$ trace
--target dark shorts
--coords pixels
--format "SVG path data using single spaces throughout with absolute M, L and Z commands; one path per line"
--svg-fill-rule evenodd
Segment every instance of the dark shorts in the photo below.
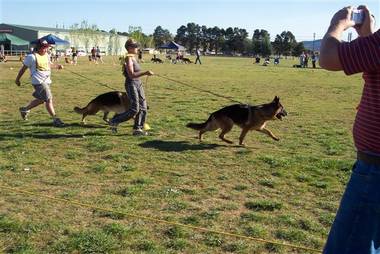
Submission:
M 36 98 L 40 100 L 45 101 L 45 102 L 52 98 L 52 94 L 50 88 L 50 84 L 42 83 L 43 84 L 39 84 L 33 85 L 33 86 L 35 90 L 32 95 Z

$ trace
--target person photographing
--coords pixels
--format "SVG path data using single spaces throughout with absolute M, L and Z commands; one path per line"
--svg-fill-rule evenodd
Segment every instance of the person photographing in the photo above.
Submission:
M 364 86 L 353 128 L 354 141 L 357 152 L 357 159 L 353 167 L 352 173 L 343 196 L 333 224 L 330 231 L 323 253 L 328 254 L 369 254 L 380 253 L 380 30 L 374 31 L 374 18 L 366 6 L 359 6 L 357 9 L 346 7 L 338 11 L 333 17 L 327 32 L 322 40 L 320 56 L 320 66 L 326 70 L 335 71 L 343 70 L 347 76 L 357 73 L 363 73 Z M 358 38 L 350 42 L 341 42 L 342 32 L 352 27 L 357 31 Z
M 30 110 L 44 103 L 47 111 L 53 120 L 53 125 L 56 127 L 63 127 L 64 123 L 56 115 L 53 102 L 53 98 L 50 87 L 52 82 L 51 77 L 51 68 L 61 69 L 64 67 L 59 64 L 52 64 L 49 56 L 47 52 L 49 47 L 48 41 L 44 40 L 39 40 L 37 43 L 36 52 L 33 53 L 26 56 L 23 62 L 23 65 L 19 71 L 15 81 L 16 85 L 20 86 L 21 84 L 20 80 L 23 75 L 28 68 L 30 69 L 31 79 L 34 90 L 32 95 L 35 99 L 29 102 L 27 106 L 19 108 L 20 113 L 23 120 L 27 120 Z

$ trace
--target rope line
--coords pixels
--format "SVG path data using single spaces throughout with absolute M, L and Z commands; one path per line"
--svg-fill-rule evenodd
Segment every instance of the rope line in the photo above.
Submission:
M 159 77 L 161 77 L 160 78 L 175 82 L 182 85 L 193 88 L 194 89 L 207 93 L 208 93 L 217 97 L 223 98 L 229 100 L 229 101 L 241 104 L 246 104 L 232 98 L 232 97 L 221 95 L 217 93 L 204 89 L 200 88 L 184 82 L 170 78 L 169 77 L 157 74 L 153 75 Z
M 208 93 L 217 97 L 223 98 L 229 100 L 229 101 L 241 104 L 246 104 L 236 100 L 229 96 L 220 95 L 220 94 L 204 89 L 200 88 L 184 82 L 170 78 L 169 77 L 158 74 L 154 74 L 154 76 L 160 77 L 160 78 L 175 82 L 182 85 L 198 90 L 203 92 Z M 86 76 L 66 68 L 65 70 L 71 73 L 80 77 L 91 81 L 97 84 L 108 88 L 115 91 L 117 91 L 119 90 L 112 87 L 105 83 L 100 82 L 96 80 L 90 78 Z M 146 85 L 147 87 L 148 77 L 147 75 L 146 81 Z
M 79 73 L 73 71 L 66 68 L 62 70 L 65 70 L 80 77 L 91 81 L 97 84 L 108 88 L 115 91 L 117 91 L 119 90 L 112 87 L 105 83 L 100 82 L 83 75 Z
M 3 185 L 0 184 L 0 188 L 3 189 L 20 194 L 24 194 L 36 197 L 62 202 L 76 206 L 94 209 L 95 210 L 108 212 L 120 214 L 157 223 L 172 225 L 178 226 L 195 230 L 205 232 L 213 233 L 242 239 L 255 241 L 257 242 L 268 243 L 287 247 L 297 249 L 321 253 L 322 251 L 316 249 L 284 243 L 258 238 L 241 235 L 233 233 L 226 232 L 200 227 L 185 224 L 181 223 L 164 220 L 146 216 L 142 215 L 138 215 L 114 210 L 108 208 L 104 208 L 81 202 L 76 200 L 72 200 L 46 195 L 24 190 L 19 190 L 19 189 Z

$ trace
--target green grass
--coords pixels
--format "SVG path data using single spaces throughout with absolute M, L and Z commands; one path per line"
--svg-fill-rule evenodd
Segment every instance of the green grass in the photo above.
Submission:
M 250 132 L 246 138 L 247 148 L 237 146 L 240 129 L 236 127 L 227 136 L 236 143 L 229 145 L 220 141 L 214 132 L 206 133 L 204 143 L 199 143 L 196 138 L 197 133 L 185 127 L 186 123 L 206 120 L 210 113 L 232 102 L 158 77 L 143 78 L 149 105 L 148 122 L 152 128 L 150 137 L 132 137 L 132 121 L 121 124 L 118 134 L 112 134 L 103 121 L 102 114 L 87 117 L 87 126 L 79 125 L 81 117 L 73 111 L 73 106 L 85 106 L 93 97 L 110 90 L 95 82 L 105 83 L 119 90 L 124 90 L 124 84 L 119 65 L 108 56 L 104 65 L 93 65 L 80 58 L 79 66 L 67 66 L 61 71 L 53 70 L 53 94 L 57 113 L 69 126 L 60 129 L 54 128 L 43 106 L 32 110 L 29 121 L 21 121 L 18 109 L 31 99 L 32 88 L 26 72 L 23 78 L 23 85 L 19 88 L 13 83 L 21 63 L 11 62 L 0 65 L 0 184 L 6 185 L 46 195 L 70 199 L 117 211 L 254 237 L 322 249 L 355 158 L 351 130 L 361 91 L 361 75 L 349 77 L 340 72 L 329 72 L 319 69 L 298 69 L 290 67 L 298 60 L 282 60 L 280 67 L 252 65 L 252 58 L 204 57 L 201 65 L 142 64 L 142 68 L 247 103 L 258 104 L 268 102 L 278 95 L 289 114 L 284 120 L 271 122 L 267 125 L 281 140 L 277 142 L 257 132 Z M 0 199 L 0 252 L 27 253 L 276 253 L 305 253 L 305 251 L 231 237 L 135 218 L 115 212 L 106 212 L 49 200 L 35 196 L 21 195 L 2 189 Z M 81 78 L 69 71 L 74 71 L 93 80 Z

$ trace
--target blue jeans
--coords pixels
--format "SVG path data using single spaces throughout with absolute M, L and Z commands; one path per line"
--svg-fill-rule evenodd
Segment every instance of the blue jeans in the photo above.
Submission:
M 134 117 L 135 119 L 133 129 L 142 129 L 146 120 L 147 110 L 147 105 L 145 97 L 144 88 L 143 90 L 142 82 L 138 80 L 133 80 L 131 81 L 126 81 L 125 86 L 128 98 L 130 102 L 130 107 L 128 111 L 116 115 L 109 121 L 112 123 L 118 124 L 126 121 Z
M 354 165 L 351 177 L 341 201 L 340 205 L 329 235 L 323 254 L 380 254 L 380 167 L 368 164 L 358 159 Z

